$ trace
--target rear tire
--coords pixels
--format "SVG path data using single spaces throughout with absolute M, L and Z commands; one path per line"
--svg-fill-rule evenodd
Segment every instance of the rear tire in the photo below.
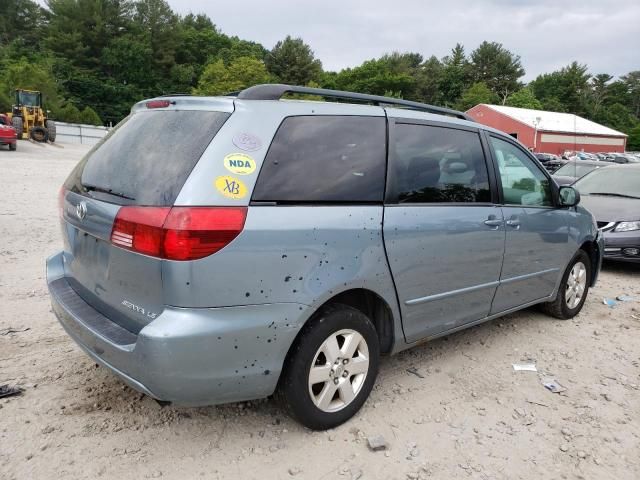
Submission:
M 56 123 L 52 120 L 46 120 L 45 125 L 48 135 L 48 140 L 53 143 L 56 139 Z
M 23 138 L 23 120 L 21 117 L 13 116 L 11 122 L 14 129 L 16 130 L 17 134 L 17 139 L 20 140 Z
M 572 260 L 569 264 L 563 276 L 556 299 L 554 301 L 542 304 L 542 310 L 546 313 L 556 318 L 565 320 L 572 318 L 580 312 L 584 304 L 588 294 L 591 275 L 591 262 L 589 257 L 584 250 L 579 250 L 574 256 Z
M 12 151 L 16 151 L 17 147 L 17 141 L 14 143 L 12 143 L 7 146 L 9 146 L 9 150 Z
M 307 322 L 290 351 L 280 383 L 279 393 L 286 407 L 299 422 L 312 430 L 322 430 L 335 427 L 345 422 L 358 412 L 370 394 L 378 372 L 379 360 L 379 342 L 375 328 L 369 318 L 360 311 L 344 304 L 334 304 L 325 307 Z
M 48 134 L 46 129 L 44 127 L 36 126 L 30 130 L 30 138 L 37 142 L 47 142 L 48 138 Z

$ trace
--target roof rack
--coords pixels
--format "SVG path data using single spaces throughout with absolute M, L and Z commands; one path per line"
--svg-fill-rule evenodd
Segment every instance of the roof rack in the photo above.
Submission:
M 360 102 L 372 103 L 374 105 L 390 105 L 404 107 L 409 109 L 450 116 L 461 119 L 474 122 L 471 117 L 462 112 L 450 109 L 417 102 L 381 96 L 326 89 L 280 84 L 260 84 L 248 88 L 241 91 L 228 94 L 230 96 L 235 96 L 240 99 L 251 100 L 280 100 L 283 95 L 288 93 L 314 95 L 332 98 L 352 100 Z

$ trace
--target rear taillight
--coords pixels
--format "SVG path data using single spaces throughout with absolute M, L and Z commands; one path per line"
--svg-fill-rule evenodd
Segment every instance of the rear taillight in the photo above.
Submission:
M 203 258 L 218 251 L 227 245 L 240 234 L 244 226 L 247 211 L 246 207 L 148 207 L 126 206 L 120 208 L 115 219 L 111 235 L 111 241 L 114 245 L 143 254 L 171 260 L 193 260 Z

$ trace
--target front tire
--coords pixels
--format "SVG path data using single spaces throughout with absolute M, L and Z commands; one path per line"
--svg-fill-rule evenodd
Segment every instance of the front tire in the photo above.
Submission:
M 542 309 L 548 314 L 556 318 L 565 320 L 572 318 L 580 312 L 584 304 L 588 294 L 591 275 L 591 262 L 589 257 L 584 250 L 579 250 L 575 255 L 569 264 L 563 276 L 556 299 L 552 302 L 542 304 Z
M 30 130 L 30 135 L 31 139 L 37 142 L 41 142 L 46 143 L 48 139 L 48 135 L 47 131 L 44 127 L 36 126 Z
M 335 427 L 345 422 L 358 412 L 368 397 L 373 387 L 378 372 L 380 351 L 379 342 L 375 328 L 369 318 L 357 309 L 341 304 L 334 304 L 323 308 L 304 327 L 299 337 L 294 344 L 288 356 L 280 386 L 280 393 L 287 408 L 299 422 L 313 430 L 322 430 Z

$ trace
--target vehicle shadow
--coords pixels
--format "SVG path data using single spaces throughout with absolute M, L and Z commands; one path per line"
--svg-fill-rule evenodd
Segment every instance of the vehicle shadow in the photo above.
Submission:
M 602 267 L 602 271 L 621 275 L 626 276 L 632 276 L 637 277 L 640 273 L 640 263 L 622 262 L 610 261 L 604 260 Z
M 279 401 L 274 397 L 252 401 L 206 407 L 185 407 L 174 405 L 164 405 L 123 385 L 117 378 L 101 367 L 96 371 L 90 371 L 82 384 L 100 385 L 89 393 L 81 391 L 77 399 L 84 407 L 78 413 L 95 413 L 97 401 L 101 402 L 97 410 L 108 410 L 109 414 L 118 417 L 112 424 L 129 426 L 137 429 L 169 428 L 178 431 L 188 428 L 190 423 L 209 424 L 205 429 L 211 432 L 232 427 L 235 433 L 253 434 L 264 430 L 271 431 L 271 436 L 277 436 L 274 432 L 285 430 L 293 434 L 310 433 L 307 429 L 291 419 Z M 382 358 L 376 388 L 358 416 L 371 414 L 370 405 L 387 396 L 392 395 L 398 384 L 415 378 L 408 370 L 416 369 L 426 382 L 439 380 L 433 378 L 429 380 L 432 368 L 439 370 L 467 358 L 473 358 L 482 364 L 483 349 L 508 350 L 513 340 L 513 332 L 526 336 L 525 330 L 544 328 L 553 320 L 533 308 L 518 312 L 415 346 L 396 355 Z M 423 397 L 420 392 L 408 392 L 406 400 L 410 402 L 413 394 L 417 400 Z M 522 345 L 528 341 L 523 338 Z

